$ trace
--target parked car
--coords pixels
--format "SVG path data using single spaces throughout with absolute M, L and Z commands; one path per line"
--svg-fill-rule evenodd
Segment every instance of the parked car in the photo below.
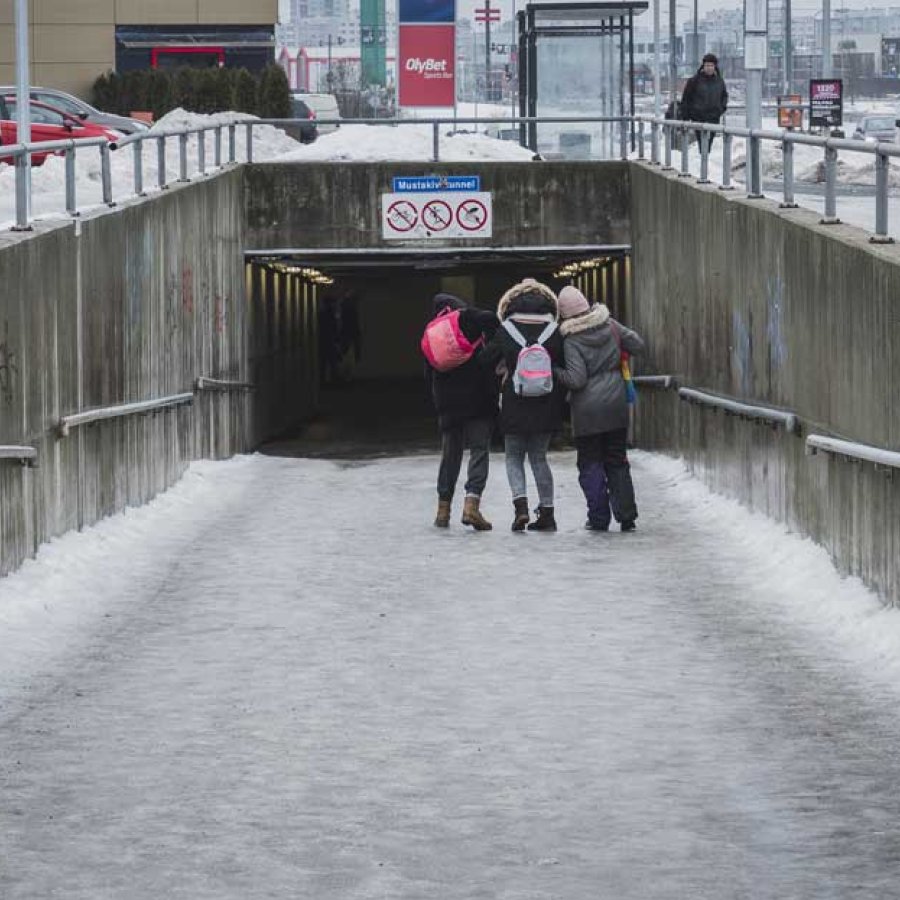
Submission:
M 35 143 L 41 142 L 93 137 L 104 137 L 110 141 L 116 140 L 120 135 L 117 131 L 98 125 L 88 123 L 45 104 L 32 100 L 30 104 L 31 122 L 31 141 Z M 18 143 L 17 100 L 15 96 L 0 97 L 0 144 L 6 145 Z M 32 152 L 32 164 L 39 165 L 43 163 L 49 153 Z M 12 162 L 11 158 L 5 158 L 5 162 Z
M 317 120 L 335 120 L 341 118 L 336 96 L 332 94 L 299 92 L 292 94 L 292 100 L 297 100 L 306 104 L 313 112 Z M 340 125 L 336 124 L 318 124 L 318 134 L 325 134 L 335 131 Z
M 896 121 L 891 115 L 869 115 L 864 117 L 859 121 L 853 134 L 854 139 L 883 142 L 894 142 L 896 138 Z
M 316 115 L 312 108 L 302 100 L 291 96 L 292 118 L 303 121 L 297 126 L 290 126 L 285 130 L 290 136 L 304 143 L 312 143 L 317 139 L 318 133 L 316 121 Z
M 148 130 L 149 124 L 140 120 L 100 111 L 79 98 L 66 92 L 54 88 L 33 87 L 29 90 L 31 99 L 43 103 L 86 122 L 114 129 L 125 134 Z M 0 95 L 16 95 L 16 86 L 0 86 Z

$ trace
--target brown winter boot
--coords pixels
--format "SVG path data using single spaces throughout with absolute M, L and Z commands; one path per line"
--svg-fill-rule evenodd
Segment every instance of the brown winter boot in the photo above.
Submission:
M 518 498 L 513 501 L 515 512 L 514 520 L 511 527 L 514 532 L 524 531 L 529 521 L 529 515 L 528 502 L 527 498 Z
M 477 531 L 484 531 L 492 529 L 492 524 L 484 518 L 480 511 L 480 498 L 475 496 L 466 496 L 461 520 L 463 525 L 470 525 Z
M 434 522 L 435 527 L 445 528 L 449 527 L 451 512 L 451 501 L 447 500 L 439 500 L 437 513 Z
M 528 530 L 537 531 L 557 531 L 557 525 L 554 515 L 554 507 L 550 506 L 539 506 L 537 510 L 538 516 L 536 520 L 528 525 Z

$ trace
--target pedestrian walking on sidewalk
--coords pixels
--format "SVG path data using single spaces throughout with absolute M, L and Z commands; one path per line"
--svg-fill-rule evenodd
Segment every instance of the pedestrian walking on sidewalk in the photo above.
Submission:
M 481 498 L 488 478 L 490 442 L 497 418 L 499 385 L 497 376 L 478 362 L 485 341 L 492 337 L 499 324 L 494 312 L 470 307 L 460 298 L 448 293 L 437 293 L 432 300 L 435 323 L 440 319 L 444 336 L 463 345 L 462 351 L 455 345 L 448 351 L 462 354 L 448 361 L 455 364 L 450 368 L 443 368 L 447 364 L 441 356 L 442 349 L 436 344 L 438 357 L 426 351 L 425 373 L 429 391 L 437 414 L 441 437 L 441 460 L 437 478 L 438 506 L 434 526 L 445 528 L 449 526 L 453 499 L 465 449 L 470 449 L 462 522 L 480 531 L 493 528 L 480 509 Z
M 549 287 L 531 278 L 527 278 L 508 290 L 500 299 L 497 312 L 501 325 L 482 356 L 482 363 L 492 369 L 501 364 L 505 372 L 501 393 L 500 426 L 504 436 L 506 470 L 514 506 L 513 531 L 555 531 L 557 526 L 554 514 L 554 480 L 547 456 L 552 435 L 561 429 L 563 416 L 563 393 L 553 380 L 552 367 L 563 363 L 562 342 L 557 324 L 557 297 Z M 525 466 L 526 456 L 530 464 L 538 495 L 537 519 L 530 523 Z
M 711 52 L 703 57 L 702 64 L 695 75 L 686 82 L 683 92 L 680 107 L 682 120 L 706 123 L 718 123 L 726 111 L 728 103 L 728 92 L 723 78 L 719 69 L 717 57 Z M 699 148 L 703 146 L 702 141 L 706 140 L 707 151 L 711 148 L 714 137 L 713 133 L 699 130 L 696 133 Z
M 576 442 L 579 482 L 587 503 L 588 516 L 586 526 L 589 530 L 608 531 L 613 514 L 623 531 L 633 531 L 638 513 L 627 454 L 628 404 L 622 365 L 623 352 L 641 356 L 646 346 L 638 334 L 615 321 L 604 304 L 589 302 L 582 292 L 573 286 L 565 286 L 559 294 L 560 329 L 564 342 L 564 366 L 554 370 L 556 380 L 569 390 L 573 433 Z

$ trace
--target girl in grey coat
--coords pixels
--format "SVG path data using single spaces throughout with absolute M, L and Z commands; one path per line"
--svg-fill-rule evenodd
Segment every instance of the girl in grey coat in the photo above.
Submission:
M 638 334 L 613 320 L 606 305 L 597 303 L 591 304 L 577 288 L 567 285 L 559 294 L 558 302 L 564 346 L 565 368 L 554 369 L 554 375 L 560 384 L 569 389 L 573 431 L 576 444 L 579 481 L 587 502 L 588 512 L 587 529 L 607 531 L 610 523 L 610 506 L 623 531 L 633 531 L 638 513 L 627 455 L 628 408 L 625 383 L 621 369 L 622 350 L 636 356 L 644 353 L 645 343 Z

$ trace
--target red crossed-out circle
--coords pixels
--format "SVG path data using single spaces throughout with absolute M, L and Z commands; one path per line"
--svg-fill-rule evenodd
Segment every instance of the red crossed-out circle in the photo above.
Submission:
M 442 231 L 449 227 L 453 220 L 453 212 L 449 204 L 442 200 L 431 200 L 422 207 L 422 220 L 425 227 L 435 232 Z
M 412 230 L 416 225 L 418 221 L 418 212 L 415 206 L 412 202 L 405 200 L 399 200 L 392 203 L 388 208 L 386 214 L 386 218 L 391 227 L 396 231 L 405 232 Z
M 488 214 L 487 209 L 484 203 L 477 199 L 468 199 L 459 204 L 456 214 L 457 221 L 460 227 L 468 231 L 475 231 L 481 229 L 486 223 Z

